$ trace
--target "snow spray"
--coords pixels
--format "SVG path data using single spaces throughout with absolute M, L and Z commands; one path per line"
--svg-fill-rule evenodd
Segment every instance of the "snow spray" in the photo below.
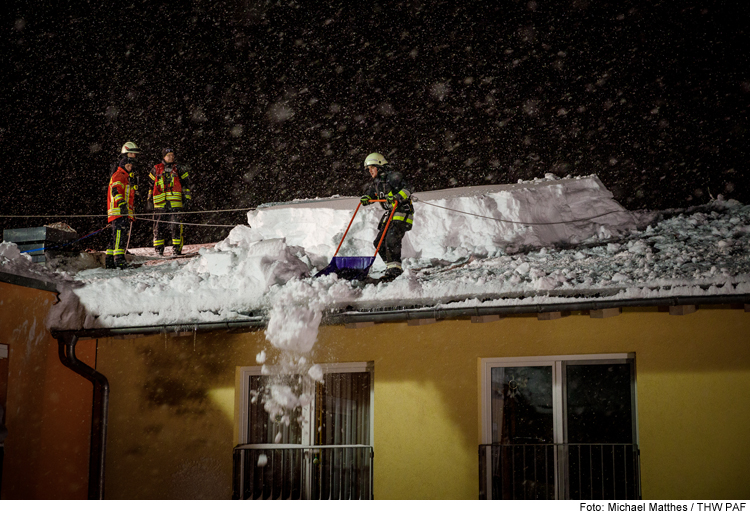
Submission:
M 353 299 L 356 294 L 349 284 L 326 277 L 320 279 L 293 279 L 280 286 L 276 286 L 269 292 L 271 308 L 265 335 L 270 344 L 281 352 L 276 365 L 267 365 L 265 352 L 261 352 L 256 358 L 263 366 L 263 373 L 269 375 L 262 397 L 265 409 L 273 419 L 278 419 L 288 425 L 294 411 L 310 403 L 314 396 L 314 383 L 323 381 L 323 370 L 313 362 L 313 351 L 324 310 L 333 305 Z

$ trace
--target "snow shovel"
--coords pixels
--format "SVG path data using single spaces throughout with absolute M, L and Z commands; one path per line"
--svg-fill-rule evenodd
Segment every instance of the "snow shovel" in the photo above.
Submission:
M 362 280 L 366 278 L 373 263 L 384 240 L 393 216 L 397 207 L 398 203 L 394 202 L 389 218 L 379 242 L 375 254 L 371 257 L 356 256 L 344 257 L 338 257 L 336 256 L 346 236 L 361 205 L 361 202 L 357 207 L 329 265 L 314 276 L 317 277 L 323 276 L 334 273 L 340 278 L 347 280 Z M 370 200 L 370 202 L 384 202 L 387 200 Z

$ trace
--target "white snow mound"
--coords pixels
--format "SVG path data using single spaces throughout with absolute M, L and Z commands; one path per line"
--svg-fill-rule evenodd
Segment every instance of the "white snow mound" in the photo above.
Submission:
M 612 195 L 596 176 L 546 180 L 507 185 L 494 185 L 423 192 L 416 192 L 414 227 L 404 239 L 402 257 L 451 261 L 471 255 L 480 256 L 496 255 L 499 249 L 509 252 L 522 248 L 575 244 L 593 237 L 606 238 L 637 228 L 635 217 L 614 200 Z M 341 240 L 359 200 L 355 197 L 303 201 L 262 207 L 248 213 L 248 224 L 264 238 L 284 237 L 290 245 L 304 246 L 313 264 L 319 268 L 327 263 Z M 377 224 L 384 211 L 377 203 L 359 210 L 338 255 L 373 255 Z

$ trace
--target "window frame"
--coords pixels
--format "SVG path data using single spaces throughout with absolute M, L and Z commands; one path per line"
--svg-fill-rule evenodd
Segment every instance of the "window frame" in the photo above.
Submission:
M 635 353 L 611 353 L 607 354 L 592 354 L 545 356 L 502 357 L 480 358 L 480 373 L 481 383 L 480 388 L 481 402 L 480 415 L 481 431 L 480 444 L 492 444 L 491 387 L 491 369 L 501 367 L 548 366 L 552 367 L 553 381 L 553 437 L 555 443 L 564 443 L 566 434 L 565 414 L 566 397 L 564 387 L 564 363 L 571 362 L 578 364 L 596 364 L 619 363 L 632 360 L 634 364 L 632 402 L 633 406 L 634 436 L 634 443 L 638 444 L 637 379 L 635 372 Z
M 251 376 L 263 376 L 272 375 L 273 372 L 263 372 L 264 366 L 246 366 L 237 368 L 237 397 L 236 404 L 237 414 L 235 422 L 238 426 L 237 445 L 247 444 L 249 409 L 249 382 Z M 374 447 L 374 390 L 375 386 L 374 369 L 374 361 L 367 362 L 331 363 L 315 363 L 321 368 L 323 375 L 338 373 L 359 373 L 368 372 L 370 376 L 369 440 L 369 447 Z M 313 398 L 310 404 L 302 409 L 306 416 L 307 427 L 303 427 L 303 442 L 298 445 L 309 446 L 314 445 L 314 434 L 309 428 L 309 424 L 314 423 L 313 419 L 315 410 L 315 399 Z M 265 367 L 266 371 L 273 370 L 273 366 Z
M 480 445 L 492 444 L 492 436 L 491 389 L 492 385 L 491 374 L 492 368 L 538 366 L 548 366 L 552 368 L 553 390 L 553 440 L 555 444 L 563 444 L 567 442 L 567 404 L 564 367 L 566 363 L 585 364 L 612 364 L 632 362 L 632 389 L 631 398 L 633 426 L 633 443 L 637 445 L 639 441 L 639 435 L 637 405 L 637 381 L 635 352 L 625 353 L 592 354 L 545 356 L 500 357 L 480 358 L 480 418 L 481 428 Z M 567 455 L 565 450 L 560 458 L 556 455 L 554 480 L 557 484 L 555 491 L 557 499 L 567 498 L 568 489 L 561 489 L 559 475 L 567 472 Z M 491 490 L 491 471 L 489 467 L 490 462 L 488 458 L 487 489 Z

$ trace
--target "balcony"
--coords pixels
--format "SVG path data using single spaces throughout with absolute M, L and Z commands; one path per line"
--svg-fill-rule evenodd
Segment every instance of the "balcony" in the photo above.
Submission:
M 504 499 L 508 500 L 527 499 L 537 500 L 552 499 L 596 500 L 609 499 L 641 499 L 639 450 L 636 444 L 599 444 L 565 443 L 561 444 L 490 444 L 479 445 L 479 499 Z
M 364 445 L 324 446 L 304 446 L 293 444 L 244 444 L 234 448 L 233 499 L 276 500 L 373 500 L 373 447 Z

